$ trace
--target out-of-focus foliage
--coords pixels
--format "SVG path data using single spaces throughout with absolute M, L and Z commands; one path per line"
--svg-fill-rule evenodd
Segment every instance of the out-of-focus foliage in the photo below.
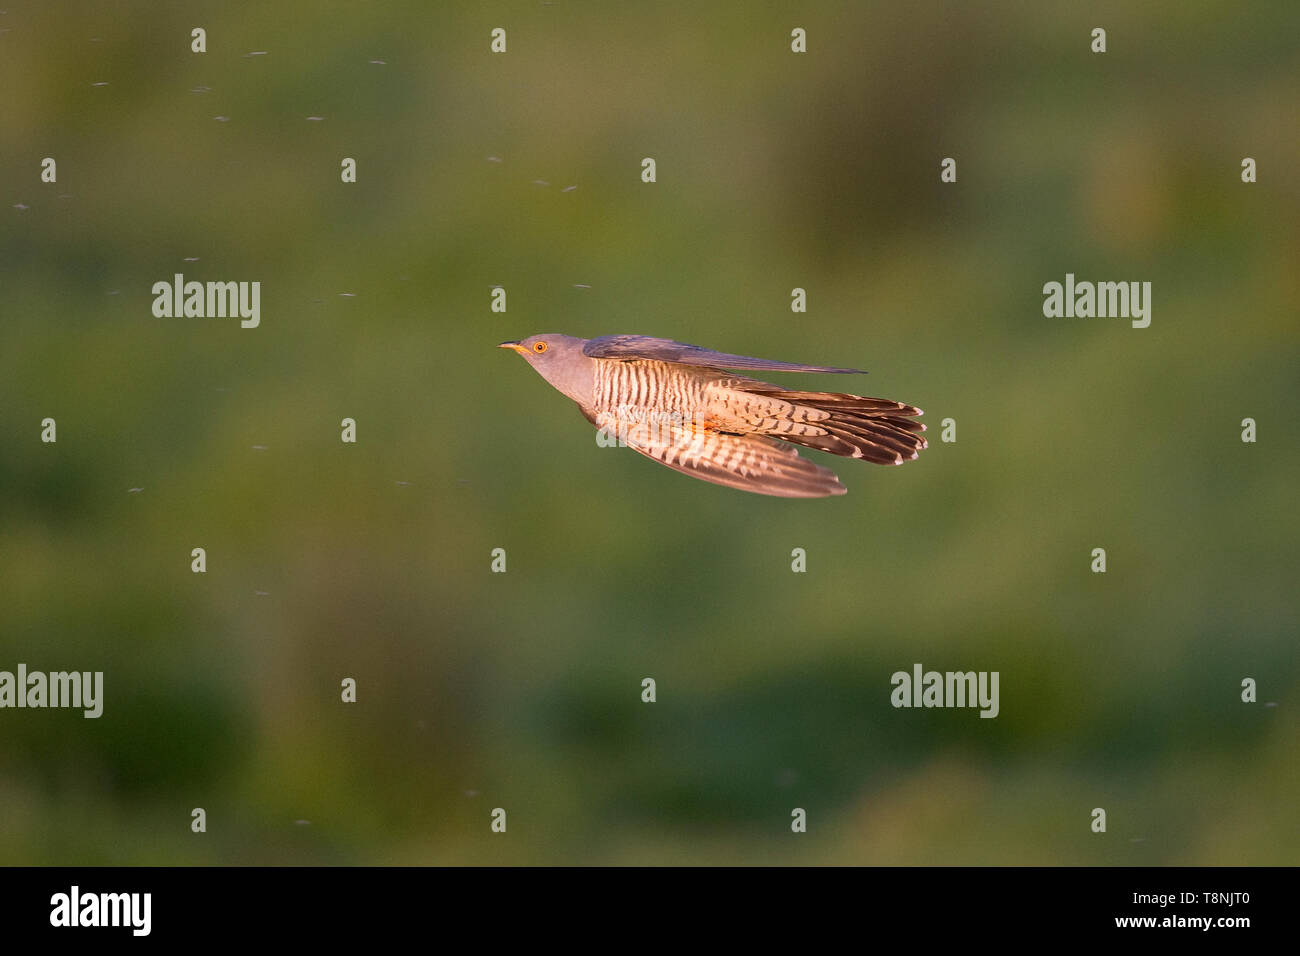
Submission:
M 104 670 L 105 714 L 0 710 L 0 863 L 1290 863 L 1300 850 L 1296 638 L 1298 424 L 1300 6 L 1289 4 L 785 4 L 42 4 L 9 0 L 0 28 L 0 668 Z M 855 386 L 925 408 L 932 449 L 897 470 L 832 460 L 850 494 L 823 502 L 771 500 L 688 480 L 625 450 L 602 449 L 571 405 L 496 342 L 537 332 L 657 334 L 742 353 L 871 369 Z M 891 708 L 889 674 L 913 665 L 1001 672 L 1001 714 Z M 262 327 L 244 331 L 234 320 L 153 318 L 151 285 L 180 271 L 189 279 L 261 281 Z M 1043 317 L 1041 286 L 1065 277 L 1153 282 L 1153 323 Z M 1260 703 L 1239 702 L 1242 677 L 1259 680 Z M 791 808 L 808 809 L 809 833 L 789 833 Z M 494 284 L 507 287 L 508 313 L 488 311 Z M 1108 834 L 1089 832 L 1091 808 L 1107 808 Z M 509 811 L 507 835 L 489 832 L 492 807 Z M 508 30 L 508 53 L 489 53 L 490 29 Z M 793 287 L 808 289 L 808 314 L 789 312 Z M 1092 548 L 1107 548 L 1109 572 L 1089 573 Z M 208 573 L 190 573 L 191 548 L 207 548 Z M 939 183 L 944 156 L 958 159 L 958 183 Z M 789 52 L 792 27 L 808 30 L 808 53 Z M 208 810 L 208 833 L 189 832 L 192 807 Z M 1259 183 L 1240 182 L 1242 157 L 1258 160 Z M 1109 53 L 1088 51 L 1096 25 L 1107 28 Z M 342 678 L 358 680 L 358 703 L 339 702 Z M 343 157 L 358 160 L 358 183 L 339 182 Z M 38 441 L 45 416 L 57 419 L 58 444 Z M 792 548 L 808 550 L 808 573 L 790 573 Z M 1258 443 L 1239 441 L 1242 418 L 1258 420 Z M 358 443 L 339 442 L 343 417 L 358 421 Z M 58 183 L 38 181 L 45 156 L 57 159 Z M 207 29 L 208 53 L 189 52 L 195 26 Z M 644 156 L 657 159 L 658 183 L 640 182 Z M 508 573 L 489 573 L 495 547 L 507 549 Z M 959 441 L 939 443 L 938 422 L 951 417 Z M 639 701 L 645 676 L 657 679 L 658 702 Z

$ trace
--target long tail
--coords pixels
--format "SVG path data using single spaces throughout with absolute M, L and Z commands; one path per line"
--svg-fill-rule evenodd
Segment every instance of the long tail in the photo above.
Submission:
M 880 464 L 900 464 L 917 458 L 920 451 L 928 447 L 928 442 L 920 434 L 927 426 L 912 419 L 923 414 L 921 409 L 895 401 L 838 393 L 795 391 L 776 389 L 745 389 L 755 394 L 775 398 L 828 413 L 830 417 L 808 421 L 826 434 L 780 434 L 782 440 L 845 457 L 861 459 Z

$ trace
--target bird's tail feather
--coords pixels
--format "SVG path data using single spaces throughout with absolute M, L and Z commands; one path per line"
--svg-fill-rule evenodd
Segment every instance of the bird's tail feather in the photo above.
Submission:
M 921 409 L 896 401 L 839 393 L 795 391 L 776 389 L 746 389 L 757 394 L 782 400 L 828 413 L 829 417 L 809 422 L 826 434 L 783 434 L 779 436 L 786 441 L 845 457 L 861 459 L 880 464 L 898 464 L 915 459 L 929 444 L 920 434 L 927 427 L 913 418 L 924 413 Z

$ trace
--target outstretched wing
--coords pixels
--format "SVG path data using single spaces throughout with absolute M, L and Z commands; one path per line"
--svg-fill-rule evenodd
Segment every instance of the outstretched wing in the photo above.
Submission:
M 660 426 L 635 426 L 618 432 L 628 447 L 681 473 L 713 483 L 765 495 L 792 498 L 812 498 L 842 495 L 847 491 L 833 472 L 799 456 L 793 447 L 760 435 L 735 435 L 683 425 L 672 424 Z
M 766 370 L 795 372 L 848 373 L 866 374 L 863 370 L 847 368 L 829 367 L 784 362 L 719 352 L 667 339 L 636 335 L 610 335 L 590 339 L 583 348 L 583 354 L 593 358 L 619 360 L 632 360 L 639 359 L 727 369 Z

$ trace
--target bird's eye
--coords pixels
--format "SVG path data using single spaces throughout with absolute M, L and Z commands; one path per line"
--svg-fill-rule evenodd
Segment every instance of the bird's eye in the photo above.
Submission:
M 546 352 L 548 347 L 547 343 L 543 341 L 537 341 L 532 347 L 535 352 L 539 354 Z

